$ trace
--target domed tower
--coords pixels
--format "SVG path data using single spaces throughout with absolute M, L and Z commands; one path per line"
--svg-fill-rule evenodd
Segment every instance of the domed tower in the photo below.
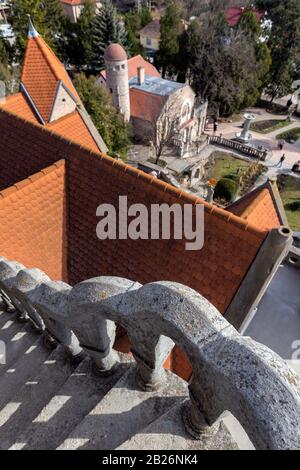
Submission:
M 127 122 L 130 118 L 130 105 L 129 92 L 128 75 L 127 54 L 121 45 L 117 44 L 110 44 L 106 49 L 104 57 L 106 69 L 106 83 L 108 88 L 112 94 L 113 103 L 115 107 L 124 117 Z

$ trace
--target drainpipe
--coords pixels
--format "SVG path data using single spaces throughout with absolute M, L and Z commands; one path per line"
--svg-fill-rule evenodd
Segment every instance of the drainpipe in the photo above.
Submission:
M 258 305 L 273 278 L 276 273 L 279 266 L 284 259 L 292 244 L 292 232 L 289 227 L 283 226 L 282 227 L 271 230 L 267 236 L 258 252 L 254 261 L 250 267 L 239 288 L 224 315 L 224 316 L 238 331 L 244 331 L 246 327 L 249 323 L 253 316 L 252 313 Z

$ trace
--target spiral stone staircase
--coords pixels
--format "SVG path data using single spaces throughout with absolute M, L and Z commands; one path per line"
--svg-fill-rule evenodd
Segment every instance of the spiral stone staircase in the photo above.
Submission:
M 226 413 L 231 412 L 244 428 L 255 447 L 260 449 L 300 449 L 300 378 L 272 351 L 248 338 L 241 337 L 206 299 L 187 287 L 169 282 L 152 283 L 144 286 L 125 279 L 106 277 L 94 278 L 71 287 L 63 282 L 52 281 L 38 269 L 30 269 L 0 257 L 0 287 L 1 293 L 0 316 L 0 437 L 0 449 L 116 449 L 120 450 L 151 449 L 195 450 L 206 449 L 238 449 L 237 445 L 226 425 Z M 193 367 L 193 376 L 189 384 L 162 367 L 175 343 L 184 349 Z M 121 324 L 127 330 L 132 346 L 132 356 L 114 352 L 115 323 Z

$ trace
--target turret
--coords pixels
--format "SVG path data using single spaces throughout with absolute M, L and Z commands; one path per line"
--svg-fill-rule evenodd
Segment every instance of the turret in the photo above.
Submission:
M 130 121 L 130 104 L 129 93 L 128 74 L 127 55 L 123 47 L 118 44 L 110 44 L 106 49 L 104 59 L 105 59 L 107 86 L 111 93 L 114 106 L 124 117 L 126 121 Z

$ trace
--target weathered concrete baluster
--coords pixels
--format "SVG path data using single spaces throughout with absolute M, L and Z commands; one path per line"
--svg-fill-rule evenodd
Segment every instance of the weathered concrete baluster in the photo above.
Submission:
M 19 301 L 14 295 L 12 291 L 13 282 L 17 274 L 21 269 L 26 269 L 23 265 L 14 261 L 7 261 L 4 257 L 0 257 L 0 288 L 6 307 L 7 311 L 12 311 L 15 309 L 17 310 L 21 318 L 26 318 L 26 313 L 22 305 Z
M 159 389 L 164 384 L 164 370 L 163 366 L 175 343 L 171 339 L 164 336 L 155 335 L 149 328 L 147 335 L 140 327 L 139 330 L 133 333 L 131 328 L 129 331 L 129 335 L 132 345 L 132 353 L 137 363 L 138 369 L 137 377 L 138 383 L 143 390 L 148 391 Z
M 26 311 L 36 327 L 40 330 L 44 330 L 45 326 L 44 322 L 41 316 L 38 312 L 28 300 L 27 293 L 33 290 L 39 285 L 43 283 L 50 282 L 50 278 L 44 273 L 38 269 L 25 269 L 18 272 L 12 287 L 12 291 L 14 295 L 20 302 L 24 306 Z
M 80 356 L 82 352 L 78 340 L 68 324 L 68 317 L 67 313 L 68 307 L 68 296 L 72 288 L 66 283 L 59 281 L 49 281 L 39 285 L 32 290 L 26 293 L 27 299 L 40 314 L 45 324 L 46 331 L 59 343 L 65 346 L 68 352 L 74 357 Z
M 74 286 L 69 298 L 69 321 L 72 328 L 78 337 L 82 348 L 92 357 L 98 370 L 102 373 L 111 373 L 118 361 L 118 354 L 112 349 L 115 339 L 115 325 L 114 320 L 118 321 L 118 317 L 113 315 L 113 311 L 106 301 L 115 296 L 119 300 L 119 295 L 129 290 L 139 288 L 140 284 L 124 279 L 109 277 L 100 277 L 85 281 Z

